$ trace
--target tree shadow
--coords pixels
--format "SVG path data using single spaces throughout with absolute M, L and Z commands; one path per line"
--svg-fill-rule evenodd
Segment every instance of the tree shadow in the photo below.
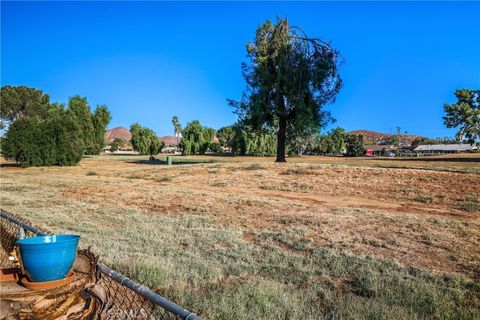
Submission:
M 108 156 L 125 157 L 131 157 L 138 156 L 140 157 L 144 155 L 125 153 L 105 153 L 104 155 Z
M 154 159 L 156 160 L 147 160 L 127 161 L 126 163 L 136 164 L 149 165 L 163 165 L 167 166 L 167 164 L 166 160 Z M 213 161 L 209 159 L 194 161 L 187 160 L 175 161 L 175 158 L 172 162 L 172 165 L 181 165 L 202 164 L 215 163 L 218 161 Z
M 1 163 L 0 166 L 0 168 L 9 168 L 16 167 L 21 168 L 21 165 L 20 164 L 10 163 Z

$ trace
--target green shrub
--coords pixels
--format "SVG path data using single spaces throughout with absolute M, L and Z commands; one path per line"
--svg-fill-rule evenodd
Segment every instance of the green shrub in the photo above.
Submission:
M 262 165 L 258 163 L 252 163 L 252 164 L 246 167 L 245 166 L 245 170 L 257 170 L 264 169 L 266 168 Z

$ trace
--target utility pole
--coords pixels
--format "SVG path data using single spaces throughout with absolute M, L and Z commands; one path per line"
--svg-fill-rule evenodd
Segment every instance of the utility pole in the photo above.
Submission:
M 397 156 L 400 156 L 400 129 L 402 128 L 398 127 L 397 128 Z

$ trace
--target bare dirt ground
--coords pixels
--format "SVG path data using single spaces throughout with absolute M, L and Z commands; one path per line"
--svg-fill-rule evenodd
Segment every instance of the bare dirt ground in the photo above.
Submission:
M 314 157 L 292 159 L 286 164 L 275 164 L 271 158 L 221 157 L 176 157 L 174 166 L 167 166 L 161 161 L 147 162 L 144 157 L 124 156 L 102 156 L 85 158 L 77 167 L 25 168 L 11 167 L 4 163 L 1 172 L 2 207 L 16 213 L 26 215 L 39 224 L 52 227 L 60 222 L 63 229 L 69 229 L 68 218 L 58 215 L 54 219 L 34 213 L 35 203 L 44 202 L 47 194 L 52 194 L 45 207 L 66 208 L 69 202 L 81 207 L 82 217 L 94 223 L 97 215 L 91 212 L 93 206 L 101 206 L 113 212 L 125 207 L 138 210 L 147 217 L 164 216 L 179 219 L 190 216 L 208 219 L 220 228 L 241 234 L 244 242 L 257 246 L 268 240 L 281 250 L 302 255 L 308 254 L 305 248 L 330 248 L 356 255 L 371 255 L 384 259 L 392 259 L 405 266 L 418 267 L 436 275 L 454 275 L 474 280 L 480 280 L 480 155 L 453 155 L 418 159 L 385 159 Z M 227 248 L 231 245 L 228 240 L 222 240 L 214 245 Z M 123 226 L 113 221 L 103 221 L 113 228 Z M 184 250 L 189 250 L 191 243 L 180 244 Z

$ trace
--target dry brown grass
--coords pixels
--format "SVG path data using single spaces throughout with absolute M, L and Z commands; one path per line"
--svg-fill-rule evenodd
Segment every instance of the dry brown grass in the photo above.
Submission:
M 315 248 L 330 248 L 339 252 L 358 256 L 373 255 L 380 259 L 392 259 L 407 267 L 418 267 L 437 275 L 454 275 L 469 280 L 480 280 L 480 214 L 477 200 L 480 193 L 480 156 L 451 156 L 421 160 L 363 159 L 315 157 L 297 159 L 285 164 L 274 164 L 270 158 L 193 157 L 180 159 L 188 164 L 166 166 L 159 162 L 149 163 L 140 157 L 103 156 L 86 158 L 77 167 L 26 168 L 5 167 L 1 169 L 1 205 L 6 209 L 28 217 L 38 224 L 63 231 L 70 230 L 84 235 L 84 243 L 93 245 L 108 262 L 138 277 L 162 279 L 152 284 L 174 296 L 179 294 L 173 287 L 185 288 L 186 283 L 194 283 L 198 290 L 213 283 L 217 286 L 226 277 L 237 274 L 236 282 L 252 285 L 242 278 L 257 273 L 231 271 L 236 268 L 254 268 L 242 254 L 268 245 L 282 253 L 308 257 Z M 191 275 L 173 273 L 181 259 L 177 255 L 167 258 L 152 252 L 158 249 L 145 239 L 168 236 L 154 233 L 158 228 L 166 232 L 175 232 L 175 225 L 181 226 L 181 232 L 193 233 L 202 240 L 167 238 L 178 246 L 163 254 L 170 255 L 171 251 L 193 256 L 198 265 L 189 265 Z M 213 265 L 219 250 L 238 250 L 240 256 L 228 267 Z M 180 277 L 180 283 L 172 282 L 174 277 Z

